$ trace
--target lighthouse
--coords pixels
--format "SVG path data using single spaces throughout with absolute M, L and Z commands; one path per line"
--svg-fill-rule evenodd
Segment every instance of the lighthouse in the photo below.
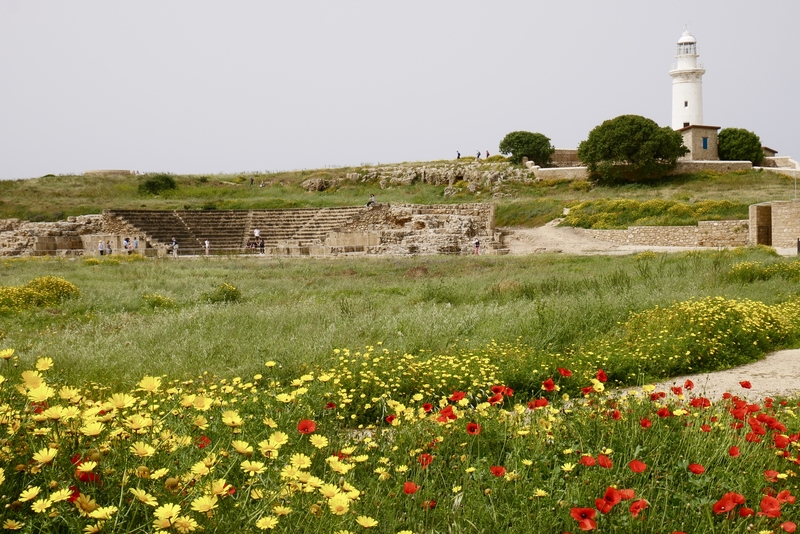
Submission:
M 669 73 L 673 79 L 672 94 L 672 129 L 678 130 L 688 126 L 703 124 L 702 79 L 705 69 L 697 60 L 698 56 L 696 40 L 687 29 L 682 35 L 677 44 L 676 61 Z

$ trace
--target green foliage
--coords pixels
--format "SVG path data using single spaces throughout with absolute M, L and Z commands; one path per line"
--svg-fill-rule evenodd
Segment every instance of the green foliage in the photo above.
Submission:
M 718 152 L 720 160 L 733 161 L 749 161 L 754 165 L 759 165 L 763 162 L 764 154 L 761 141 L 758 135 L 748 130 L 737 128 L 724 128 L 719 132 L 718 139 Z
M 168 297 L 163 296 L 156 293 L 150 293 L 148 294 L 143 294 L 142 298 L 148 306 L 154 309 L 161 308 L 174 308 L 177 306 L 176 302 L 172 299 Z
M 77 297 L 80 293 L 79 289 L 73 284 L 61 278 L 53 276 L 36 277 L 24 286 L 0 286 L 0 312 L 17 312 L 31 308 L 54 305 L 68 299 Z
M 228 283 L 223 283 L 205 296 L 206 300 L 211 303 L 231 303 L 239 301 L 242 297 L 242 293 L 240 289 Z
M 549 138 L 540 133 L 535 133 L 524 131 L 515 131 L 506 135 L 500 143 L 499 147 L 501 154 L 512 154 L 508 159 L 513 163 L 517 164 L 521 163 L 523 157 L 526 157 L 541 167 L 546 167 L 550 165 L 555 148 L 551 144 Z
M 137 187 L 140 194 L 160 195 L 165 192 L 174 190 L 177 188 L 177 184 L 174 178 L 168 174 L 154 174 L 156 175 L 149 176 Z
M 607 120 L 590 132 L 587 140 L 581 142 L 578 148 L 578 158 L 588 166 L 589 171 L 594 178 L 608 183 L 639 182 L 661 178 L 667 172 L 675 167 L 679 157 L 684 155 L 689 151 L 684 147 L 681 134 L 668 127 L 660 127 L 653 120 L 637 115 L 623 115 Z
M 739 263 L 731 267 L 729 274 L 729 278 L 733 281 L 741 283 L 753 283 L 759 281 L 766 281 L 777 277 L 787 281 L 796 283 L 800 281 L 800 261 L 771 263 L 766 265 L 761 262 L 755 261 L 748 261 Z
M 645 201 L 601 199 L 583 202 L 571 208 L 561 225 L 595 229 L 622 229 L 632 226 L 670 226 L 693 225 L 702 220 L 715 220 L 748 219 L 748 205 L 735 203 L 728 201 L 703 201 L 692 203 L 686 203 L 667 200 L 655 199 Z
M 495 154 L 483 160 L 483 161 L 491 163 L 504 162 L 510 161 L 510 159 L 498 154 Z

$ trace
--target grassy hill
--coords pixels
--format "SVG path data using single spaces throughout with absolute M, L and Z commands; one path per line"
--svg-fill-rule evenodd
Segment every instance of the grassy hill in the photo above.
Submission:
M 722 174 L 708 172 L 676 176 L 648 185 L 596 186 L 587 182 L 547 181 L 525 183 L 508 180 L 490 185 L 482 184 L 472 193 L 463 180 L 453 184 L 455 194 L 444 196 L 445 185 L 433 185 L 416 181 L 406 185 L 386 184 L 382 189 L 376 176 L 388 166 L 376 167 L 357 167 L 265 173 L 174 175 L 177 188 L 157 196 L 140 192 L 139 187 L 149 176 L 53 176 L 0 182 L 0 218 L 17 218 L 35 221 L 61 220 L 69 216 L 98 213 L 107 208 L 130 209 L 258 209 L 360 205 L 365 203 L 371 193 L 375 193 L 380 202 L 429 204 L 492 201 L 497 205 L 496 220 L 498 226 L 538 226 L 560 215 L 565 207 L 575 206 L 583 202 L 607 199 L 627 199 L 641 202 L 656 199 L 690 205 L 702 201 L 729 201 L 719 213 L 701 213 L 704 219 L 747 218 L 747 205 L 757 202 L 792 199 L 793 184 L 790 178 L 768 172 L 751 171 Z M 498 168 L 517 169 L 505 163 L 468 163 L 461 161 L 415 162 L 392 165 L 391 169 L 419 167 L 435 168 L 448 167 L 476 170 Z M 300 185 L 307 179 L 321 179 L 332 185 L 323 191 L 308 192 Z M 649 210 L 644 224 L 691 224 L 692 218 L 659 220 Z M 685 215 L 692 210 L 675 210 Z M 367 178 L 353 179 L 355 173 Z

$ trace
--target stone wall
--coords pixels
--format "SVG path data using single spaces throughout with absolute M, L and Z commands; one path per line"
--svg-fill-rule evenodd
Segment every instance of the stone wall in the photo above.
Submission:
M 793 247 L 797 245 L 797 241 L 800 237 L 800 202 L 790 201 L 777 201 L 770 203 L 771 209 L 771 234 L 772 246 L 777 247 Z
M 747 246 L 749 237 L 747 220 L 727 220 L 723 221 L 700 221 L 697 226 L 633 226 L 623 230 L 610 230 L 576 229 L 588 238 L 611 242 L 624 245 L 662 246 L 689 246 L 726 247 Z
M 668 174 L 672 175 L 681 174 L 686 174 L 705 171 L 711 171 L 724 173 L 727 172 L 739 171 L 752 169 L 752 164 L 748 161 L 687 161 L 679 161 L 675 169 Z
M 556 167 L 578 167 L 583 165 L 577 155 L 577 149 L 560 149 L 556 148 L 552 157 L 552 165 Z
M 0 256 L 11 256 L 65 253 L 77 249 L 82 251 L 80 236 L 95 233 L 103 233 L 103 219 L 101 215 L 85 215 L 87 216 L 70 217 L 67 221 L 49 222 L 33 222 L 11 219 L 0 221 Z

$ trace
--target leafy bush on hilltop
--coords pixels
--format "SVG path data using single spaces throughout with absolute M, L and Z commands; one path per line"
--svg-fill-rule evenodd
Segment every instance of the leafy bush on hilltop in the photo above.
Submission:
M 177 189 L 177 185 L 175 179 L 171 176 L 167 174 L 157 174 L 147 178 L 144 182 L 139 185 L 138 190 L 140 194 L 145 194 L 158 195 L 164 192 Z
M 702 220 L 748 219 L 748 205 L 729 201 L 704 201 L 692 203 L 684 203 L 659 199 L 654 199 L 645 201 L 600 199 L 581 203 L 571 208 L 561 225 L 594 229 L 624 229 L 630 226 L 693 225 Z

